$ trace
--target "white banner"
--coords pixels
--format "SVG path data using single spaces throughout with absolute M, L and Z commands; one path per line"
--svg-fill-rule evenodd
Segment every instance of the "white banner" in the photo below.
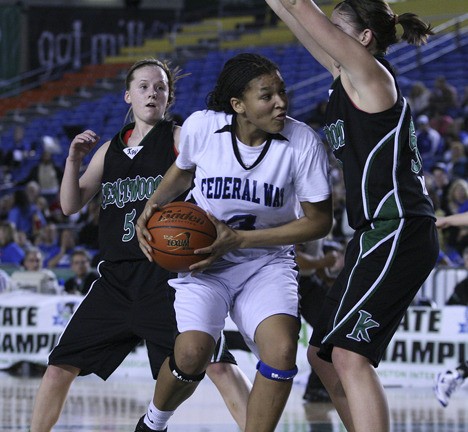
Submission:
M 452 306 L 441 309 L 434 309 L 427 307 L 415 307 L 408 310 L 398 330 L 388 348 L 386 354 L 377 371 L 385 386 L 431 386 L 436 373 L 455 366 L 468 358 L 468 307 Z M 48 355 L 57 342 L 70 317 L 82 299 L 82 296 L 64 295 L 60 296 L 21 292 L 0 293 L 0 369 L 7 369 L 17 363 L 23 361 L 40 364 L 46 364 Z M 145 347 L 141 344 L 131 353 L 115 373 L 116 375 L 151 376 Z M 312 330 L 307 324 L 303 323 L 300 335 L 297 362 L 299 370 L 297 380 L 305 380 L 310 370 L 306 355 L 308 343 Z M 257 359 L 251 353 L 242 351 L 233 351 L 239 365 L 253 380 Z M 236 330 L 234 323 L 228 319 L 226 330 Z
M 83 297 L 72 295 L 50 295 L 33 293 L 26 291 L 19 290 L 0 294 L 0 369 L 6 369 L 19 362 L 24 361 L 41 364 L 45 364 L 49 353 L 56 344 L 61 333 L 79 304 Z

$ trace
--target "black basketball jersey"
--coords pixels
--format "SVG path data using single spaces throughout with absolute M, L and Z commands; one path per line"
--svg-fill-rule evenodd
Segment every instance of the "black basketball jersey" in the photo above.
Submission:
M 334 154 L 342 166 L 346 191 L 346 206 L 350 226 L 355 229 L 363 226 L 374 220 L 426 216 L 434 217 L 433 207 L 424 184 L 421 158 L 417 147 L 415 131 L 410 108 L 397 85 L 398 99 L 393 107 L 383 112 L 370 114 L 357 109 L 344 89 L 339 76 L 332 85 L 326 115 L 325 134 Z M 379 60 L 391 71 L 391 67 L 383 58 Z
M 105 157 L 101 189 L 102 197 L 99 221 L 99 240 L 102 259 L 110 261 L 118 261 L 147 260 L 138 244 L 135 228 L 136 222 L 149 198 L 162 180 L 164 174 L 176 159 L 173 135 L 173 123 L 163 120 L 153 127 L 137 147 L 126 147 L 124 139 L 125 134 L 135 127 L 134 123 L 125 126 L 111 141 Z

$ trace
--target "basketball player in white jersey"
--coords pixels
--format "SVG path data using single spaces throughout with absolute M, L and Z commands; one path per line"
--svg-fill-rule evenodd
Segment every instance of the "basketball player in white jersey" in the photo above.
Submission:
M 274 430 L 284 409 L 297 368 L 296 359 L 298 332 L 300 327 L 297 276 L 293 245 L 325 236 L 332 226 L 332 210 L 327 156 L 323 145 L 311 127 L 286 116 L 288 103 L 285 86 L 277 66 L 265 57 L 254 54 L 239 54 L 226 63 L 208 100 L 208 110 L 194 113 L 185 122 L 181 130 L 180 154 L 147 204 L 137 223 L 137 232 L 142 250 L 151 261 L 147 239 L 152 239 L 145 224 L 157 207 L 165 205 L 194 184 L 188 198 L 207 211 L 217 228 L 218 237 L 210 247 L 199 249 L 199 253 L 209 253 L 209 258 L 191 266 L 191 273 L 183 273 L 169 282 L 176 290 L 175 310 L 179 334 L 176 340 L 174 354 L 167 359 L 160 372 L 156 388 L 154 420 L 146 430 L 165 431 L 170 417 L 176 408 L 193 393 L 204 374 L 228 314 L 236 324 L 250 348 L 258 356 L 257 372 L 248 403 L 246 432 L 265 432 Z

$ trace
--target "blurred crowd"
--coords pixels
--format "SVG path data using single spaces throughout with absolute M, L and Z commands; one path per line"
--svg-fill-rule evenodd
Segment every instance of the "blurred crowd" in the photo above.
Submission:
M 24 172 L 23 177 L 10 176 L 1 189 L 0 202 L 0 266 L 3 270 L 0 274 L 0 292 L 10 290 L 17 287 L 45 293 L 75 293 L 85 294 L 90 284 L 84 282 L 88 274 L 96 274 L 95 269 L 99 259 L 98 242 L 98 222 L 100 203 L 100 197 L 96 197 L 79 213 L 66 218 L 60 207 L 59 190 L 64 169 L 54 160 L 54 153 L 46 146 L 38 146 L 33 150 L 21 151 L 21 141 L 14 145 L 15 150 L 3 156 L 2 173 Z M 32 167 L 26 172 L 18 168 L 29 163 Z M 15 137 L 20 137 L 22 127 L 18 125 Z M 79 265 L 73 261 L 86 261 L 85 265 Z M 34 258 L 37 267 L 29 266 Z M 65 277 L 57 277 L 58 273 Z

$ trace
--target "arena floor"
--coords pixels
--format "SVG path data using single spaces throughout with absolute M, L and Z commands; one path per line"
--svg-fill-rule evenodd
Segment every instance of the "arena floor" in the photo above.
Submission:
M 80 378 L 74 383 L 60 421 L 54 429 L 55 432 L 97 432 L 101 431 L 124 432 L 133 432 L 134 425 L 145 410 L 153 391 L 153 383 L 146 378 L 122 377 L 113 377 L 105 383 L 94 377 Z M 387 392 L 391 411 L 392 432 L 468 432 L 468 385 L 464 386 L 453 397 L 449 406 L 445 409 L 440 406 L 433 396 L 431 388 L 387 388 Z M 238 430 L 212 383 L 207 378 L 201 384 L 192 398 L 185 402 L 171 420 L 169 432 L 237 432 Z M 296 382 L 277 430 L 283 432 L 344 432 L 345 430 L 331 404 L 325 403 L 304 403 L 302 399 L 304 383 Z M 41 379 L 15 377 L 5 373 L 0 373 L 0 431 L 27 431 L 35 392 Z

